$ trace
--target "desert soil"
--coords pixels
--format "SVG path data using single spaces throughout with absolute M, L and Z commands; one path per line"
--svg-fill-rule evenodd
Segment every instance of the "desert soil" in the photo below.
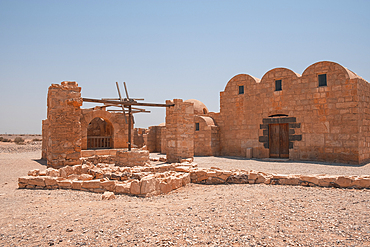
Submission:
M 143 198 L 117 194 L 117 199 L 109 201 L 101 201 L 101 194 L 78 191 L 60 190 L 33 190 L 17 189 L 17 178 L 26 175 L 30 169 L 46 169 L 45 162 L 40 159 L 41 143 L 30 144 L 24 145 L 8 144 L 0 146 L 0 246 L 185 246 L 189 245 L 200 246 L 370 246 L 370 190 L 366 190 L 270 185 L 207 185 L 191 184 L 165 195 L 148 198 Z M 362 175 L 370 173 L 370 165 L 360 166 L 320 163 L 271 162 L 227 157 L 196 157 L 195 161 L 202 167 L 219 167 L 227 169 L 242 169 L 281 173 Z

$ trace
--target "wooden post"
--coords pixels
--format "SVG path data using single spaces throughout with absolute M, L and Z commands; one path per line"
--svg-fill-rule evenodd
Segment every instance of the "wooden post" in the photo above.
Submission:
M 128 151 L 131 151 L 131 131 L 132 119 L 131 106 L 130 104 L 128 108 L 129 108 L 128 124 Z

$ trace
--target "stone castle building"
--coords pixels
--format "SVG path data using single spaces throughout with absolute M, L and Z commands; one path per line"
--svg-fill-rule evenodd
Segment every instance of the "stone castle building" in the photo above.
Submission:
M 301 160 L 334 162 L 358 164 L 368 162 L 370 158 L 370 86 L 368 82 L 354 73 L 339 64 L 332 62 L 324 61 L 313 64 L 306 68 L 301 75 L 285 68 L 275 68 L 265 73 L 261 79 L 245 74 L 236 75 L 228 82 L 224 90 L 220 94 L 220 113 L 209 112 L 203 103 L 193 100 L 195 113 L 194 122 L 194 155 L 237 156 L 252 158 L 288 158 L 292 160 Z M 165 152 L 165 141 L 163 137 L 147 143 L 150 151 L 153 144 L 163 148 L 154 150 Z M 165 126 L 156 126 L 149 128 L 148 139 L 156 139 L 150 136 L 150 131 L 155 128 L 155 132 L 165 132 Z
M 166 109 L 166 122 L 160 125 L 132 131 L 134 143 L 139 147 L 145 145 L 150 152 L 159 152 L 167 154 L 168 161 L 173 162 L 196 155 L 207 156 L 235 156 L 251 158 L 282 158 L 294 160 L 324 161 L 357 164 L 361 164 L 370 161 L 370 85 L 364 79 L 337 63 L 325 61 L 313 64 L 306 68 L 301 75 L 285 68 L 276 68 L 269 71 L 260 79 L 246 74 L 240 74 L 233 77 L 220 94 L 220 113 L 209 112 L 206 106 L 198 100 L 176 100 L 166 102 L 176 105 Z M 48 159 L 48 164 L 54 167 L 78 163 L 81 156 L 96 154 L 98 149 L 113 150 L 127 148 L 128 130 L 123 113 L 110 113 L 103 107 L 96 107 L 92 109 L 82 109 L 81 88 L 74 82 L 62 82 L 62 85 L 54 84 L 49 88 L 48 99 L 48 117 L 43 122 L 43 157 Z

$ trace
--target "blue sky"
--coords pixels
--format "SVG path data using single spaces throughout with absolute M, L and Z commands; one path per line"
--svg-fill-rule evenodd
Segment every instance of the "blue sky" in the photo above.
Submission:
M 286 67 L 300 74 L 310 65 L 318 61 L 328 60 L 339 63 L 370 81 L 370 1 L 363 0 L 277 1 L 206 1 L 197 0 L 149 1 L 36 1 L 8 1 L 0 0 L 0 133 L 41 133 L 41 120 L 46 118 L 46 102 L 47 90 L 50 84 L 66 80 L 77 81 L 82 88 L 82 96 L 92 98 L 117 97 L 115 82 L 126 82 L 131 97 L 145 98 L 145 102 L 164 103 L 166 99 L 180 98 L 185 99 L 195 98 L 205 103 L 210 111 L 219 112 L 219 92 L 223 91 L 229 79 L 237 74 L 246 73 L 260 78 L 269 70 L 278 67 Z M 163 108 L 147 108 L 152 114 L 135 114 L 136 127 L 146 127 L 164 122 L 165 112 Z

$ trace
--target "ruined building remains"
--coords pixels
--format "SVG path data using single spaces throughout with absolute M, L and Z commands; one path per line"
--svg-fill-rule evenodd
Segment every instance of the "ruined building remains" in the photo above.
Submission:
M 166 123 L 146 129 L 132 129 L 134 144 L 139 147 L 145 146 L 149 152 L 159 152 L 167 154 L 167 161 L 171 163 L 191 158 L 195 155 L 210 156 L 235 156 L 251 158 L 281 158 L 293 160 L 306 160 L 361 164 L 370 161 L 370 87 L 368 82 L 351 71 L 337 63 L 325 61 L 313 64 L 306 68 L 301 75 L 285 68 L 276 68 L 266 72 L 261 80 L 245 73 L 233 77 L 220 94 L 220 113 L 209 112 L 206 106 L 198 100 L 185 100 L 176 99 L 165 103 L 175 105 L 166 108 Z M 115 156 L 117 152 L 127 147 L 129 129 L 123 113 L 108 112 L 105 107 L 96 107 L 92 109 L 82 109 L 81 89 L 76 82 L 64 82 L 49 86 L 47 119 L 43 121 L 43 146 L 42 157 L 48 159 L 48 165 L 56 168 L 64 166 L 81 164 L 81 157 L 105 155 Z

